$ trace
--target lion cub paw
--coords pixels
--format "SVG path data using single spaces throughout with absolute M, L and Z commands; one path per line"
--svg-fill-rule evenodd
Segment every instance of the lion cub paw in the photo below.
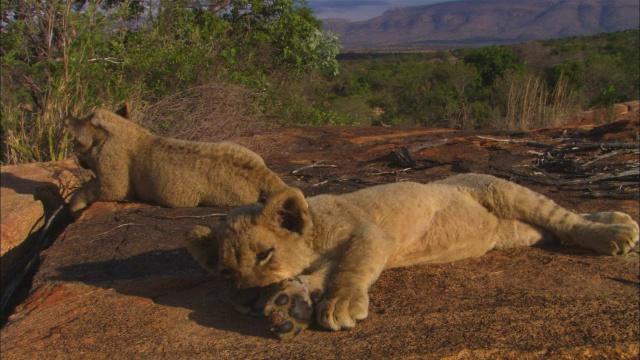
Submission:
M 591 229 L 589 236 L 585 236 L 582 242 L 584 245 L 604 254 L 613 255 L 625 254 L 629 252 L 638 244 L 639 238 L 639 226 L 629 215 L 618 212 L 604 212 L 587 215 L 583 215 L 584 218 L 598 224 Z
M 69 204 L 69 209 L 71 214 L 74 219 L 78 219 L 82 213 L 85 208 L 88 207 L 88 203 L 78 200 L 76 200 L 72 199 Z
M 366 291 L 350 290 L 340 291 L 321 302 L 317 307 L 317 319 L 320 325 L 335 331 L 353 328 L 357 322 L 365 319 L 368 315 L 368 311 L 369 299 Z
M 310 326 L 313 319 L 313 304 L 319 300 L 322 294 L 321 290 L 310 290 L 308 281 L 303 277 L 295 277 L 281 282 L 274 295 L 268 300 L 264 309 L 264 313 L 268 318 L 272 326 L 271 330 L 281 339 L 285 339 L 297 335 L 305 329 Z

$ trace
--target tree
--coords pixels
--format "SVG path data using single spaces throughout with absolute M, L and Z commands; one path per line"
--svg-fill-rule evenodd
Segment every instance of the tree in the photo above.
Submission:
M 43 161 L 62 158 L 66 151 L 66 134 L 59 120 L 68 114 L 79 114 L 95 106 L 112 106 L 134 97 L 139 104 L 152 103 L 166 96 L 210 81 L 235 82 L 261 92 L 284 84 L 299 76 L 316 72 L 337 73 L 338 39 L 334 36 L 321 33 L 321 24 L 304 2 L 297 0 L 163 0 L 153 1 L 119 0 L 77 1 L 2 0 L 1 54 L 2 58 L 2 162 Z
M 278 69 L 290 74 L 297 75 L 311 71 L 318 70 L 326 71 L 331 74 L 336 74 L 338 70 L 338 65 L 336 57 L 339 52 L 338 38 L 331 34 L 323 34 L 321 30 L 322 22 L 314 17 L 311 9 L 305 6 L 305 0 L 228 0 L 218 2 L 215 11 L 229 23 L 229 35 L 235 44 L 234 59 L 237 55 L 243 59 L 251 59 L 255 65 L 261 67 L 270 72 L 274 69 Z
M 497 46 L 492 46 L 472 51 L 464 57 L 464 62 L 471 65 L 475 66 L 481 76 L 483 86 L 491 86 L 497 78 L 501 77 L 508 71 L 524 71 L 524 65 L 517 63 L 517 55 L 512 51 L 506 48 Z
M 448 63 L 444 63 L 447 65 L 442 65 L 448 74 L 450 84 L 455 90 L 460 105 L 461 119 L 461 125 L 463 129 L 473 129 L 474 125 L 471 118 L 470 97 L 468 93 L 468 88 L 478 80 L 478 74 L 474 68 L 467 64 L 458 62 L 454 64 Z M 457 122 L 454 126 L 458 125 Z

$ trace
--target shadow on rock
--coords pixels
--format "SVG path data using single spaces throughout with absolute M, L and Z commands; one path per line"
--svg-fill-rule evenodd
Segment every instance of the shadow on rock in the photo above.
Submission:
M 15 193 L 22 194 L 34 194 L 34 189 L 42 187 L 47 187 L 53 185 L 52 182 L 46 181 L 37 181 L 17 176 L 11 173 L 2 173 L 2 187 L 12 189 Z
M 224 282 L 209 275 L 198 267 L 184 248 L 169 250 L 157 250 L 143 253 L 126 258 L 97 262 L 75 264 L 56 268 L 57 274 L 49 277 L 48 281 L 81 282 L 106 289 L 111 288 L 123 295 L 148 298 L 158 305 L 190 309 L 189 318 L 200 325 L 238 333 L 243 335 L 267 338 L 274 338 L 270 331 L 266 318 L 243 315 L 236 311 L 230 300 L 229 293 Z

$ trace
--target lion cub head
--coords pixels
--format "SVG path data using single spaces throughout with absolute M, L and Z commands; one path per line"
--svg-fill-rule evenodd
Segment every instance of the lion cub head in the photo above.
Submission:
M 300 274 L 311 264 L 311 251 L 304 239 L 310 231 L 311 221 L 307 202 L 299 189 L 288 188 L 269 197 L 264 204 L 256 204 L 241 206 L 230 213 L 226 220 L 213 229 L 205 226 L 198 226 L 190 230 L 186 235 L 187 249 L 198 263 L 210 272 L 219 274 L 230 281 L 236 289 L 260 288 L 265 287 Z
M 73 138 L 74 149 L 80 166 L 87 169 L 96 170 L 96 153 L 100 146 L 107 140 L 112 129 L 109 123 L 113 122 L 113 118 L 117 116 L 125 119 L 129 119 L 129 112 L 128 105 L 124 105 L 121 109 L 114 113 L 104 110 L 97 110 L 89 115 L 85 118 L 81 119 L 70 116 L 64 119 L 64 123 Z

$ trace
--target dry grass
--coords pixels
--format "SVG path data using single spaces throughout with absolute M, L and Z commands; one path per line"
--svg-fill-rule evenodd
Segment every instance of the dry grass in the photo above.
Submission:
M 221 83 L 204 84 L 167 97 L 149 106 L 139 99 L 130 99 L 132 121 L 145 127 L 159 135 L 194 141 L 219 141 L 242 137 L 247 137 L 268 127 L 261 115 L 256 94 L 240 86 Z M 38 111 L 27 108 L 22 104 L 15 106 L 9 102 L 2 101 L 3 114 L 12 118 L 10 126 L 5 127 L 3 137 L 3 164 L 16 164 L 36 161 L 41 162 L 64 159 L 70 155 L 70 139 L 62 121 L 66 115 L 85 116 L 79 108 L 82 101 L 69 102 L 60 97 L 47 102 L 45 109 Z
M 180 139 L 198 141 L 219 141 L 246 136 L 267 128 L 267 124 L 263 120 L 257 104 L 257 95 L 240 86 L 221 83 L 213 83 L 192 88 L 169 96 L 154 104 L 138 110 L 134 107 L 132 111 L 132 120 L 149 129 L 156 134 Z
M 3 124 L 2 151 L 2 163 L 6 165 L 32 162 L 55 161 L 64 159 L 68 156 L 69 138 L 63 125 L 62 120 L 66 114 L 67 104 L 63 101 L 52 100 L 45 102 L 43 110 L 39 111 L 34 110 L 24 104 L 17 104 L 2 100 L 3 116 L 12 119 Z
M 555 127 L 565 124 L 569 116 L 578 109 L 578 100 L 573 92 L 568 87 L 567 78 L 561 77 L 553 90 L 549 90 L 544 80 L 537 76 L 524 74 L 520 76 L 514 76 L 506 80 L 508 91 L 505 117 L 494 123 L 494 127 L 501 129 L 516 130 L 528 130 L 536 128 Z

